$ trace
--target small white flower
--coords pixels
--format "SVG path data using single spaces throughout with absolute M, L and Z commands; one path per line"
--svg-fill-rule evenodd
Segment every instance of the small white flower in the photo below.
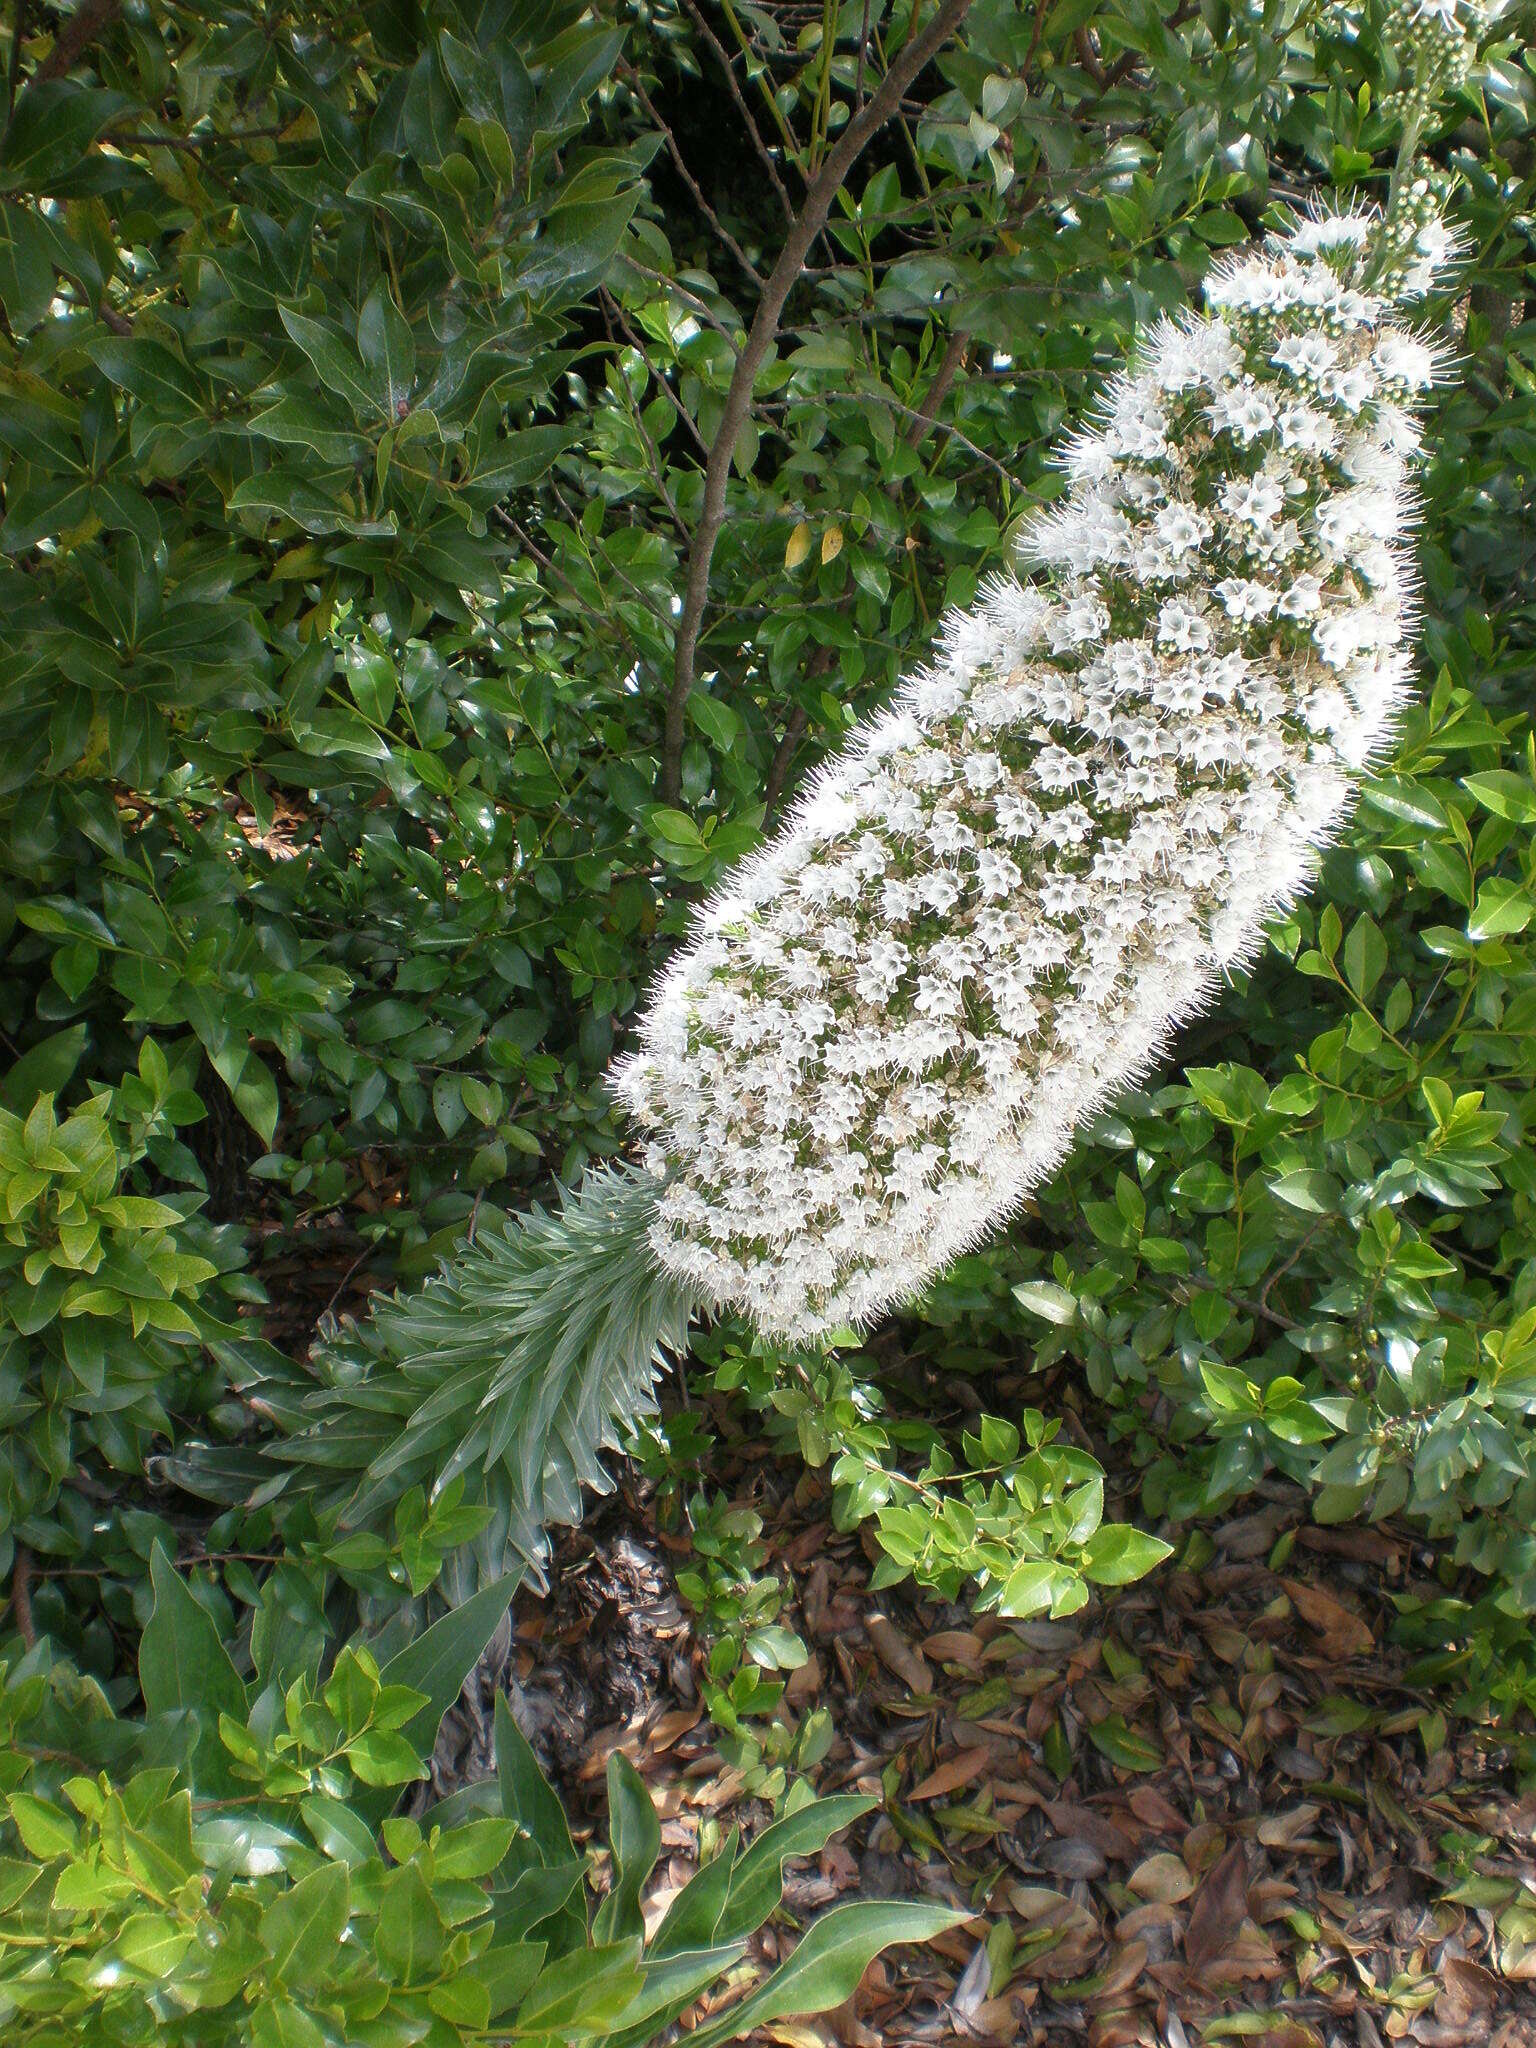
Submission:
M 1035 803 L 1015 790 L 1008 789 L 998 792 L 994 808 L 998 829 L 1009 841 L 1022 841 L 1032 836 L 1040 823 L 1041 815 L 1039 808 Z
M 1378 381 L 1375 373 L 1368 363 L 1359 363 L 1344 369 L 1332 370 L 1320 377 L 1318 388 L 1321 396 L 1352 414 L 1357 413 L 1377 393 Z
M 1284 616 L 1297 619 L 1309 617 L 1317 612 L 1321 603 L 1321 582 L 1315 574 L 1308 572 L 1298 576 L 1280 599 L 1279 610 Z
M 1088 762 L 1062 746 L 1052 744 L 1042 748 L 1035 758 L 1034 767 L 1035 779 L 1042 790 L 1049 792 L 1063 792 L 1074 788 L 1087 779 L 1091 771 Z
M 1273 427 L 1277 409 L 1274 401 L 1266 391 L 1251 382 L 1219 394 L 1209 408 L 1207 416 L 1213 431 L 1228 430 L 1241 445 L 1246 446 Z
M 1291 237 L 1291 247 L 1297 255 L 1308 256 L 1340 250 L 1360 251 L 1368 244 L 1370 233 L 1370 220 L 1366 215 L 1356 213 L 1324 214 L 1302 222 Z
M 1255 475 L 1236 480 L 1222 488 L 1220 501 L 1224 511 L 1233 519 L 1246 526 L 1262 530 L 1272 525 L 1284 508 L 1285 498 L 1284 484 L 1273 474 L 1262 471 Z
M 1303 456 L 1320 456 L 1330 454 L 1338 444 L 1338 430 L 1329 416 L 1302 402 L 1285 407 L 1279 414 L 1277 423 L 1282 447 Z
M 1202 670 L 1197 666 L 1173 671 L 1158 678 L 1151 691 L 1152 702 L 1158 709 L 1176 715 L 1191 715 L 1199 712 L 1204 706 L 1207 690 Z M 1221 597 L 1225 585 L 1216 585 L 1216 594 Z
M 962 886 L 959 878 L 953 870 L 937 868 L 924 875 L 915 885 L 919 899 L 929 910 L 941 916 L 951 909 L 961 898 Z
M 953 809 L 940 805 L 929 818 L 925 836 L 928 845 L 939 855 L 950 855 L 973 847 L 976 843 L 976 833 L 961 821 Z
M 1286 336 L 1274 352 L 1270 360 L 1298 381 L 1316 381 L 1332 370 L 1337 362 L 1337 350 L 1327 337 L 1314 331 Z
M 1440 372 L 1440 351 L 1420 337 L 1389 329 L 1378 340 L 1371 356 L 1372 366 L 1383 381 L 1403 385 L 1413 392 L 1427 390 L 1434 385 Z
M 1154 519 L 1154 528 L 1162 544 L 1176 557 L 1199 549 L 1211 532 L 1211 523 L 1208 517 L 1186 503 L 1176 502 L 1163 508 Z
M 1264 619 L 1272 614 L 1279 600 L 1279 593 L 1269 586 L 1254 580 L 1230 576 L 1215 586 L 1215 593 L 1230 617 L 1243 623 Z
M 1087 886 L 1078 877 L 1070 875 L 1051 876 L 1041 884 L 1038 900 L 1043 915 L 1057 922 L 1074 916 L 1083 907 L 1087 899 Z
M 1211 645 L 1210 626 L 1203 615 L 1185 600 L 1173 599 L 1164 604 L 1158 613 L 1157 634 L 1160 643 L 1178 652 L 1200 651 Z
M 1050 811 L 1041 820 L 1037 836 L 1045 843 L 1058 848 L 1071 849 L 1083 845 L 1092 837 L 1096 823 L 1091 812 L 1081 803 L 1074 802 Z
M 1022 878 L 1019 866 L 1007 854 L 996 848 L 983 848 L 977 858 L 977 879 L 981 895 L 988 900 L 1007 899 L 1017 888 Z
M 978 794 L 994 789 L 1004 780 L 1006 771 L 998 755 L 988 750 L 967 754 L 962 764 L 962 773 L 967 788 Z

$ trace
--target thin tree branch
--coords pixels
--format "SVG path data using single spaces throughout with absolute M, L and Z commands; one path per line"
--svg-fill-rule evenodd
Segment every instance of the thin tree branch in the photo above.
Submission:
M 1037 0 L 1030 42 L 1020 69 L 1020 77 L 1027 77 L 1030 71 L 1043 34 L 1043 30 L 1050 10 L 1050 0 Z
M 22 48 L 27 32 L 28 0 L 15 0 L 13 12 L 11 44 L 8 59 L 6 86 L 5 122 L 8 127 L 13 112 L 19 84 Z
M 11 1606 L 17 1629 L 28 1649 L 35 1647 L 37 1637 L 31 1601 L 31 1587 L 33 1572 L 32 1554 L 26 1546 L 17 1543 L 14 1554 L 11 1591 Z
M 674 166 L 697 206 L 716 236 L 734 257 L 759 292 L 763 289 L 763 279 L 750 257 L 722 222 L 685 162 L 672 129 L 655 107 L 638 73 L 630 65 L 622 64 L 619 69 L 661 135 Z
M 903 437 L 908 444 L 915 447 L 923 438 L 953 384 L 971 340 L 971 331 L 958 325 L 952 332 L 936 372 L 920 404 L 915 410 Z
M 803 705 L 797 702 L 792 707 L 782 735 L 771 762 L 764 789 L 764 833 L 771 826 L 790 771 L 795 753 L 808 721 L 808 715 Z M 815 648 L 805 666 L 804 681 L 811 682 L 826 676 L 835 665 L 836 651 L 828 641 Z M 834 609 L 846 613 L 850 600 L 845 597 Z
M 767 831 L 772 824 L 795 753 L 807 723 L 807 713 L 802 705 L 796 704 L 792 709 L 783 734 L 773 756 L 764 790 L 764 808 L 763 830 Z
M 793 221 L 794 213 L 792 203 L 777 166 L 761 135 L 735 74 L 731 58 L 694 0 L 683 0 L 683 4 L 724 73 L 728 88 L 782 205 L 787 220 Z
M 1101 95 L 1122 81 L 1142 59 L 1142 52 L 1133 49 L 1126 51 L 1096 79 Z M 1167 30 L 1171 31 L 1183 25 L 1200 12 L 1199 0 L 1182 0 L 1174 13 L 1164 25 Z
M 738 437 L 750 414 L 755 378 L 777 333 L 779 319 L 808 253 L 850 168 L 876 133 L 896 111 L 904 91 L 964 20 L 972 0 L 946 0 L 927 29 L 904 47 L 863 109 L 851 118 L 812 183 L 765 286 L 750 330 L 739 355 L 706 467 L 703 504 L 689 559 L 686 592 L 677 630 L 674 675 L 666 707 L 661 786 L 662 801 L 672 806 L 679 795 L 685 709 L 695 681 L 698 643 L 705 610 L 712 557 L 725 517 L 729 466 Z
M 28 84 L 39 84 L 63 78 L 70 72 L 88 47 L 121 11 L 122 0 L 83 0 L 61 28 L 51 51 L 30 76 Z
M 703 439 L 695 422 L 669 384 L 664 373 L 652 366 L 652 374 L 659 393 L 670 403 L 675 417 L 690 435 L 699 450 L 707 460 L 708 446 Z M 599 294 L 605 307 L 611 308 L 612 314 L 630 347 L 651 366 L 644 346 L 627 317 L 623 304 L 603 285 Z
M 166 148 L 194 154 L 202 149 L 238 144 L 253 140 L 276 138 L 284 132 L 280 125 L 209 133 L 198 136 L 163 135 L 137 131 L 109 131 L 103 139 L 119 147 Z
M 935 426 L 935 414 L 956 375 L 970 337 L 967 331 L 957 329 L 952 336 L 921 408 L 911 409 L 911 420 L 903 439 L 915 449 Z M 771 762 L 764 790 L 764 832 L 771 826 L 791 770 L 794 757 L 809 719 L 803 704 L 794 704 Z M 820 678 L 834 666 L 834 650 L 825 644 L 815 650 L 806 667 L 806 679 Z M 957 431 L 939 423 L 939 430 L 958 435 Z M 1003 470 L 1010 483 L 1018 487 L 1017 480 Z M 978 454 L 985 453 L 966 442 Z
M 707 302 L 674 278 L 641 262 L 626 251 L 620 251 L 619 259 L 625 266 L 674 295 L 696 311 L 705 324 L 725 340 L 733 356 L 737 355 L 737 346 L 733 334 Z

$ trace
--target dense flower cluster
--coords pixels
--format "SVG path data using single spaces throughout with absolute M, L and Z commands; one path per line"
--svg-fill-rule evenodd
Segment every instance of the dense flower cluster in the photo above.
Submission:
M 1264 919 L 1296 894 L 1347 810 L 1355 777 L 1388 738 L 1408 680 L 1412 574 L 1404 549 L 1419 436 L 1411 412 L 1442 371 L 1439 349 L 1392 317 L 1455 252 L 1425 187 L 1413 188 L 1386 234 L 1368 213 L 1323 214 L 1219 264 L 1206 283 L 1206 314 L 1161 323 L 1105 395 L 1100 418 L 1061 454 L 1066 493 L 1028 526 L 1020 556 L 1030 578 L 995 581 L 972 610 L 947 617 L 936 656 L 816 779 L 774 841 L 732 874 L 661 981 L 618 1089 L 650 1134 L 646 1161 L 663 1182 L 652 1243 L 666 1270 L 788 1341 L 807 1341 L 913 1293 L 1008 1212 L 1065 1154 L 1075 1128 L 1140 1071 L 1260 939 Z

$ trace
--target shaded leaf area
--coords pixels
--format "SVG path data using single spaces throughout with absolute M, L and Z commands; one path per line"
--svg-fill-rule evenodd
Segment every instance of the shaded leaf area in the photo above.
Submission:
M 1536 1800 L 1517 1743 L 1452 1719 L 1414 1683 L 1390 1634 L 1397 1600 L 1415 1586 L 1428 1555 L 1398 1528 L 1317 1529 L 1287 1495 L 1193 1537 L 1153 1580 L 1095 1602 L 1068 1622 L 1012 1622 L 892 1591 L 873 1595 L 862 1543 L 832 1530 L 819 1481 L 806 1477 L 791 1491 L 766 1453 L 717 1456 L 733 1497 L 762 1514 L 769 1564 L 792 1588 L 780 1615 L 810 1653 L 788 1676 L 781 1715 L 795 1723 L 826 1706 L 837 1734 L 810 1775 L 819 1793 L 874 1796 L 881 1809 L 788 1877 L 786 1919 L 759 1937 L 768 1961 L 840 1898 L 932 1898 L 972 1908 L 975 1918 L 920 1953 L 875 1964 L 852 2000 L 818 2022 L 765 2027 L 754 2039 L 805 2048 L 952 2041 L 1173 2048 L 1252 2038 L 1287 2048 L 1536 2043 Z M 655 1525 L 654 1502 L 631 1491 L 558 1547 L 552 1595 L 518 1600 L 513 1633 L 476 1677 L 481 1713 L 505 1689 L 572 1807 L 597 1825 L 606 1760 L 619 1747 L 641 1770 L 662 1815 L 662 1856 L 641 1905 L 650 1927 L 729 1826 L 761 1830 L 772 1811 L 721 1758 L 698 1692 L 708 1646 L 693 1641 L 663 1560 L 687 1545 Z M 463 1716 L 445 1725 L 449 1771 L 477 1775 Z

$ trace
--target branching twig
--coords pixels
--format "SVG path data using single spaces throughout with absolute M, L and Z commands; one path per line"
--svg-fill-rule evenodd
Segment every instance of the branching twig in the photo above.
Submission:
M 935 415 L 956 374 L 970 338 L 968 331 L 958 328 L 952 336 L 921 407 L 907 409 L 912 416 L 904 437 L 908 445 L 916 449 L 935 425 Z M 791 710 L 770 766 L 764 789 L 764 832 L 771 826 L 808 721 L 806 709 L 798 702 Z M 832 647 L 825 645 L 815 650 L 806 667 L 807 680 L 827 674 L 835 663 Z M 986 459 L 994 461 L 957 431 L 940 423 L 940 430 L 949 432 Z M 1012 486 L 1019 488 L 1017 479 L 1002 471 Z
M 677 420 L 691 436 L 698 449 L 707 459 L 708 448 L 693 418 L 671 387 L 662 371 L 652 368 L 652 375 L 659 393 L 667 399 Z M 637 336 L 621 302 L 604 285 L 600 290 L 600 297 L 605 307 L 609 309 L 631 348 L 650 366 L 643 343 Z
M 654 105 L 639 75 L 631 66 L 623 65 L 621 71 L 631 89 L 660 133 L 676 171 L 717 238 L 726 247 L 749 277 L 758 291 L 763 290 L 763 279 L 750 257 L 720 219 L 685 162 L 672 129 Z
M 158 134 L 135 130 L 109 131 L 104 139 L 120 147 L 163 148 L 192 153 L 208 148 L 238 145 L 249 141 L 278 138 L 284 131 L 280 124 L 262 127 L 209 133 L 197 136 Z
M 771 827 L 795 753 L 808 721 L 804 706 L 796 704 L 792 709 L 772 760 L 764 789 L 764 833 Z
M 684 0 L 684 6 L 724 73 L 729 91 L 780 201 L 787 219 L 793 221 L 794 209 L 778 168 L 764 141 L 736 78 L 731 58 L 694 0 Z
M 676 278 L 645 264 L 625 250 L 620 252 L 619 259 L 625 266 L 677 298 L 696 312 L 701 320 L 724 340 L 734 357 L 738 354 L 734 336 L 708 302 L 679 282 Z
M 1027 487 L 1006 465 L 972 440 L 959 428 L 948 422 L 935 420 L 931 415 L 905 404 L 885 391 L 849 391 L 839 395 L 850 402 L 878 405 L 902 415 L 915 425 L 920 423 L 921 431 L 907 438 L 914 447 L 929 428 L 947 435 L 1002 478 L 1016 494 L 1024 494 Z
M 1097 81 L 1101 94 L 1107 92 L 1122 81 L 1141 60 L 1143 53 L 1135 49 L 1125 50 L 1106 70 L 1102 68 Z M 1199 0 L 1181 0 L 1181 4 L 1163 26 L 1170 32 L 1183 25 L 1200 12 Z
M 12 116 L 20 80 L 21 53 L 27 32 L 27 0 L 15 0 L 12 21 L 12 34 L 7 66 L 5 120 L 7 127 Z
M 777 333 L 779 319 L 809 250 L 825 222 L 837 191 L 866 145 L 898 108 L 903 92 L 963 21 L 971 0 L 946 0 L 925 32 L 904 47 L 863 109 L 850 119 L 813 180 L 764 289 L 752 325 L 737 361 L 706 468 L 703 504 L 689 559 L 686 593 L 677 631 L 673 682 L 666 707 L 661 789 L 662 801 L 675 805 L 679 793 L 685 710 L 695 679 L 698 643 L 707 597 L 712 556 L 725 518 L 729 466 L 738 437 L 750 413 L 755 378 Z

